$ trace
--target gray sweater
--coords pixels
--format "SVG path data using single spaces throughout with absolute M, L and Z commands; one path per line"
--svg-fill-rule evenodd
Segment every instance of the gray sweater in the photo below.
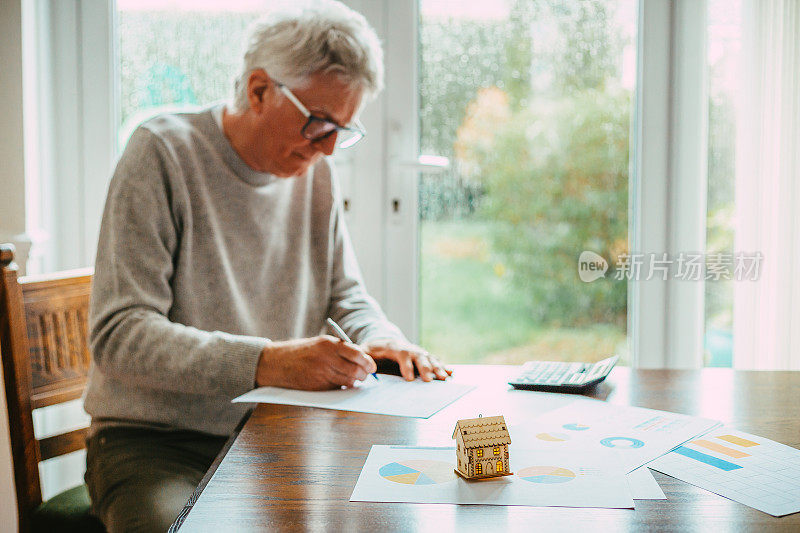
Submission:
M 117 165 L 108 194 L 100 232 L 90 310 L 90 337 L 93 360 L 84 406 L 92 418 L 92 433 L 103 427 L 120 425 L 193 430 L 219 435 L 231 432 L 250 404 L 231 404 L 231 399 L 253 388 L 258 356 L 268 341 L 319 335 L 329 315 L 357 342 L 403 336 L 366 292 L 343 219 L 337 182 L 324 158 L 302 176 L 285 179 L 254 171 L 243 162 L 221 131 L 221 105 L 196 113 L 163 115 L 146 122 L 135 131 Z

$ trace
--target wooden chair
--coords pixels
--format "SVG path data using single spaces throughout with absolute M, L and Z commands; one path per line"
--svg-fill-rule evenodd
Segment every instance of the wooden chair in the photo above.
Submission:
M 86 383 L 90 360 L 87 323 L 92 269 L 65 272 L 39 277 L 17 277 L 13 245 L 0 243 L 0 349 L 7 402 L 20 531 L 104 531 L 101 522 L 89 513 L 91 504 L 85 484 L 71 489 L 43 502 L 38 469 L 38 462 L 85 448 L 86 428 L 37 440 L 33 430 L 32 410 L 80 398 Z

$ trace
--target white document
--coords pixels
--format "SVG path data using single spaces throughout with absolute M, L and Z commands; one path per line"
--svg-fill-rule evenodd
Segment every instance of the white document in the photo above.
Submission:
M 627 478 L 631 493 L 634 500 L 667 500 L 666 496 L 648 468 L 643 466 L 632 471 L 627 474 Z
M 304 391 L 271 387 L 257 388 L 234 399 L 233 402 L 266 403 L 315 407 L 378 414 L 422 418 L 427 418 L 475 388 L 473 385 L 455 383 L 449 380 L 424 382 L 419 379 L 409 382 L 398 376 L 380 374 L 378 381 L 372 377 L 352 388 L 327 391 Z
M 506 505 L 581 507 L 633 508 L 633 502 L 622 466 L 613 462 L 613 454 L 602 454 L 603 458 L 553 451 L 548 452 L 510 448 L 510 462 L 513 475 L 487 479 L 467 481 L 454 472 L 456 453 L 453 447 L 416 447 L 373 445 L 349 501 Z
M 648 464 L 650 468 L 772 515 L 779 516 L 800 512 L 800 450 L 754 435 L 723 427 L 715 430 L 678 448 L 674 451 Z
M 513 442 L 532 447 L 555 450 L 568 450 L 578 448 L 588 450 L 617 450 L 627 473 L 668 452 L 679 445 L 720 425 L 718 421 L 663 411 L 611 404 L 594 400 L 577 400 L 567 406 L 543 414 L 530 423 L 510 428 Z

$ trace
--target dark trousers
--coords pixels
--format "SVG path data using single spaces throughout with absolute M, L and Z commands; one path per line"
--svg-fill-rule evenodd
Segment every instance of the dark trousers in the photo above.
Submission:
M 99 432 L 87 440 L 87 469 L 85 478 L 93 504 L 93 511 L 101 519 L 109 533 L 124 532 L 165 532 L 180 512 L 225 443 L 226 438 L 188 431 L 164 431 L 135 428 L 109 428 Z

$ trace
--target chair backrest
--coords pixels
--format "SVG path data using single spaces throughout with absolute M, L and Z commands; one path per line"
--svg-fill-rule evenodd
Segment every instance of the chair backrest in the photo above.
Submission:
M 38 462 L 85 448 L 85 428 L 37 440 L 34 434 L 32 410 L 80 398 L 85 387 L 90 361 L 88 342 L 88 312 L 92 269 L 83 269 L 36 277 L 17 277 L 13 245 L 0 243 L 0 264 L 2 276 L 0 280 L 0 348 L 9 420 L 10 434 L 20 525 L 22 530 L 32 512 L 42 501 Z

